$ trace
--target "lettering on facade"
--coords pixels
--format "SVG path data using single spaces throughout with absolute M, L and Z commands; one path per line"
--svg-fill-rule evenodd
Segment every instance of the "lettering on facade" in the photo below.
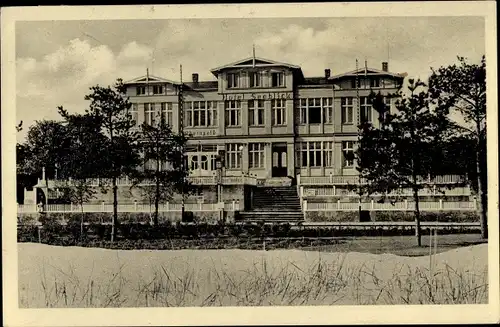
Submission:
M 217 130 L 215 129 L 204 129 L 202 130 L 190 130 L 186 132 L 190 133 L 193 137 L 199 137 L 212 136 L 216 136 L 217 134 Z
M 268 93 L 253 93 L 231 94 L 222 94 L 222 101 L 231 100 L 267 100 L 284 99 L 288 100 L 292 99 L 292 93 L 290 92 L 270 92 Z

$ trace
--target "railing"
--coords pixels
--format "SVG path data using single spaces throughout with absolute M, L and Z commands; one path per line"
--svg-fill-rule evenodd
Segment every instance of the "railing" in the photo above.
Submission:
M 356 197 L 359 195 L 353 190 L 348 190 L 344 188 L 337 188 L 334 186 L 330 187 L 316 188 L 303 188 L 303 195 L 305 198 L 312 197 L 334 197 L 338 196 L 347 197 Z M 427 188 L 419 190 L 419 196 L 471 196 L 471 191 L 469 187 L 456 187 L 449 189 L 435 187 L 431 189 Z M 413 191 L 410 189 L 401 189 L 387 194 L 388 197 L 401 196 L 413 196 Z M 380 196 L 382 194 L 375 193 L 371 195 L 374 197 Z
M 222 179 L 222 185 L 257 185 L 257 178 L 250 176 L 224 176 Z M 193 185 L 217 185 L 217 176 L 189 176 L 188 179 Z M 76 184 L 75 180 L 70 179 L 66 180 L 48 180 L 49 188 L 72 186 Z M 90 186 L 98 186 L 111 184 L 112 180 L 108 178 L 93 178 L 87 180 Z M 132 180 L 126 177 L 117 179 L 117 186 L 132 186 Z M 154 185 L 154 180 L 143 180 L 137 185 Z M 38 178 L 38 185 L 45 186 L 45 181 Z
M 407 201 L 397 202 L 393 204 L 391 203 L 378 203 L 374 201 L 368 202 L 340 202 L 342 201 L 326 203 L 311 203 L 304 199 L 302 207 L 304 212 L 311 211 L 357 211 L 361 206 L 361 210 L 376 211 L 411 211 L 415 210 L 415 203 Z M 441 200 L 439 201 L 433 201 L 419 202 L 419 209 L 422 211 L 439 211 L 443 210 L 452 211 L 471 211 L 476 210 L 476 201 L 461 202 L 457 201 L 452 201 L 446 202 Z
M 241 203 L 236 201 L 228 203 L 188 203 L 184 204 L 185 211 L 202 212 L 219 211 L 223 204 L 225 211 L 237 211 L 241 210 Z M 74 212 L 75 213 L 82 212 L 82 206 L 71 204 L 50 204 L 45 207 L 43 212 L 60 213 Z M 118 212 L 154 212 L 154 205 L 134 203 L 135 204 L 118 204 Z M 107 203 L 101 204 L 83 204 L 83 212 L 113 212 L 113 204 Z M 182 209 L 182 203 L 165 203 L 159 205 L 159 212 L 180 212 Z M 26 205 L 18 205 L 18 213 L 34 213 L 38 212 L 38 206 L 34 204 L 28 204 Z
M 299 180 L 301 185 L 342 185 L 366 183 L 367 182 L 354 175 L 350 176 L 332 175 L 327 176 L 301 176 Z M 464 176 L 458 175 L 441 175 L 431 179 L 427 177 L 419 176 L 418 179 L 419 183 L 434 184 L 452 184 L 461 183 L 465 181 Z

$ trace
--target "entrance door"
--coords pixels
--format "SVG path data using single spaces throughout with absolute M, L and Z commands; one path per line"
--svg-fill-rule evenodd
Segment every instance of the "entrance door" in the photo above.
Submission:
M 272 177 L 286 177 L 287 175 L 287 149 L 286 145 L 277 145 L 277 144 L 272 146 Z

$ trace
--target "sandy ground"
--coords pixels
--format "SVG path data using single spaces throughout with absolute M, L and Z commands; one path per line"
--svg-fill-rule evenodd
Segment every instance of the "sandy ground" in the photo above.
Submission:
M 390 254 L 348 253 L 331 253 L 295 250 L 252 251 L 248 250 L 190 250 L 168 251 L 133 250 L 129 251 L 52 246 L 21 242 L 18 246 L 19 256 L 19 303 L 21 307 L 111 307 L 237 305 L 295 305 L 350 304 L 451 303 L 486 303 L 487 296 L 487 243 L 436 254 L 431 274 L 429 257 L 402 257 Z

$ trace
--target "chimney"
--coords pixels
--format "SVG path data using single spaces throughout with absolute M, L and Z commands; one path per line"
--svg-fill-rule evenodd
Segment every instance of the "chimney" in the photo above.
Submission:
M 195 84 L 197 84 L 199 80 L 199 76 L 198 73 L 193 73 L 192 76 L 192 82 Z
M 325 79 L 328 79 L 331 75 L 331 70 L 329 69 L 325 69 Z
M 388 72 L 388 62 L 382 62 L 382 70 L 386 72 Z

